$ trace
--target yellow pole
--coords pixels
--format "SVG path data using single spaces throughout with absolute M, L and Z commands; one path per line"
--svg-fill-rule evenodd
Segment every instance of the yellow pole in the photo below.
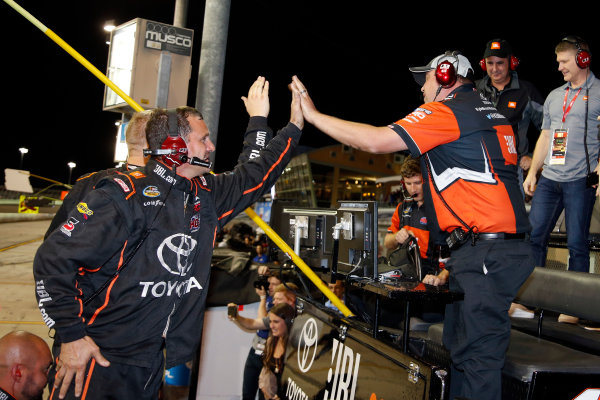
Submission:
M 125 101 L 137 112 L 144 111 L 144 108 L 139 105 L 117 86 L 111 81 L 107 77 L 63 40 L 52 31 L 49 29 L 44 33 L 49 37 L 85 67 L 94 75 L 121 97 Z
M 94 66 L 63 40 L 28 12 L 12 0 L 3 0 L 19 13 L 39 29 L 79 62 L 94 75 L 113 90 L 116 93 L 137 112 L 145 110 L 119 88 Z M 284 252 L 290 256 L 292 260 L 302 271 L 332 302 L 344 316 L 352 316 L 352 313 L 341 301 L 304 262 L 261 218 L 256 214 L 252 208 L 248 208 L 244 211 L 254 222 L 262 228 L 265 232 Z
M 28 12 L 12 0 L 3 0 L 39 29 L 69 54 L 83 65 L 88 70 L 116 93 L 136 111 L 143 111 L 144 109 L 132 99 L 86 59 L 62 39 Z

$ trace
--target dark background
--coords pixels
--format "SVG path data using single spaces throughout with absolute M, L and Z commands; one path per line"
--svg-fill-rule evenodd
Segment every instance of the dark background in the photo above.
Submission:
M 469 9 L 458 3 L 380 1 L 360 2 L 350 1 L 232 0 L 215 167 L 216 173 L 232 168 L 241 147 L 241 138 L 247 122 L 247 115 L 240 98 L 259 74 L 270 80 L 271 126 L 277 130 L 288 121 L 290 96 L 287 86 L 294 74 L 302 78 L 319 110 L 342 118 L 379 125 L 397 121 L 422 103 L 420 92 L 408 71 L 408 66 L 423 65 L 446 50 L 459 50 L 470 59 L 478 79 L 483 75 L 477 64 L 489 39 L 500 37 L 508 40 L 521 63 L 518 70 L 520 78 L 533 82 L 544 96 L 564 82 L 555 62 L 554 46 L 566 35 L 573 34 L 586 38 L 593 52 L 598 42 L 587 15 L 570 15 L 573 19 L 550 22 L 542 5 L 505 3 L 501 4 L 483 3 Z M 1 175 L 5 168 L 19 168 L 19 147 L 28 147 L 22 168 L 35 174 L 66 183 L 69 172 L 67 162 L 74 161 L 73 180 L 82 173 L 112 167 L 116 128 L 114 124 L 121 114 L 102 110 L 103 84 L 55 43 L 4 2 L 0 6 L 5 36 L 1 69 L 3 81 L 3 136 L 9 141 L 2 149 Z M 118 25 L 137 17 L 172 24 L 175 0 L 149 0 L 59 1 L 19 0 L 19 4 L 69 44 L 102 72 L 106 71 L 108 48 L 102 28 L 106 20 L 115 19 Z M 205 1 L 189 0 L 187 27 L 195 31 L 188 105 L 194 107 Z M 301 141 L 302 146 L 317 147 L 336 143 L 308 125 Z M 31 179 L 34 186 L 43 187 L 45 183 Z

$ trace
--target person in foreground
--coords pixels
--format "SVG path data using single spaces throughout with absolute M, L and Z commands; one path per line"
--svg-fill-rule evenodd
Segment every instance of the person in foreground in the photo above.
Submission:
M 514 134 L 509 122 L 492 105 L 476 91 L 472 81 L 473 70 L 468 59 L 457 52 L 447 52 L 436 57 L 424 66 L 410 69 L 424 96 L 425 103 L 403 118 L 387 126 L 376 126 L 348 121 L 324 114 L 317 110 L 304 85 L 297 77 L 293 78 L 293 89 L 299 91 L 305 120 L 340 142 L 373 153 L 382 153 L 407 150 L 415 157 L 421 157 L 428 222 L 436 224 L 447 233 L 452 256 L 447 264 L 450 289 L 464 293 L 464 299 L 448 305 L 445 312 L 444 342 L 452 357 L 450 398 L 459 397 L 481 400 L 501 399 L 501 372 L 510 335 L 509 307 L 517 291 L 534 268 L 528 234 L 530 229 L 517 177 L 517 153 Z
M 48 371 L 52 363 L 52 357 L 49 347 L 43 339 L 31 333 L 24 331 L 13 331 L 0 338 L 0 400 L 41 400 L 44 389 L 47 384 Z
M 217 231 L 236 215 L 252 204 L 272 186 L 290 159 L 301 135 L 303 120 L 297 92 L 293 92 L 290 121 L 257 157 L 238 165 L 231 173 L 210 175 L 209 155 L 215 148 L 209 137 L 209 131 L 199 111 L 189 107 L 181 107 L 175 110 L 155 109 L 146 126 L 146 135 L 152 158 L 143 168 L 110 176 L 100 181 L 69 214 L 67 221 L 43 242 L 34 258 L 34 273 L 37 298 L 45 323 L 56 331 L 54 346 L 55 360 L 50 377 L 53 382 L 51 398 L 88 399 L 124 398 L 153 399 L 157 397 L 164 370 L 192 360 L 198 349 L 210 272 L 210 262 Z M 251 87 L 245 103 L 250 116 L 248 131 L 265 130 L 269 103 L 267 82 L 260 76 Z

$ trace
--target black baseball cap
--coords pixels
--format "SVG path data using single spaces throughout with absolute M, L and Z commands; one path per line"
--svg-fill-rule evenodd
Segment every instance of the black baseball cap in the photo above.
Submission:
M 493 39 L 487 43 L 484 53 L 483 58 L 487 58 L 488 57 L 493 56 L 501 58 L 509 58 L 512 54 L 512 49 L 510 45 L 506 40 L 500 39 Z

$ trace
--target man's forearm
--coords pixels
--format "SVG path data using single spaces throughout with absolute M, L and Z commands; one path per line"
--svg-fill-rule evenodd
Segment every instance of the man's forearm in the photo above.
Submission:
M 391 129 L 387 127 L 377 127 L 372 125 L 344 120 L 321 113 L 316 113 L 312 121 L 313 125 L 323 132 L 339 142 L 369 153 L 386 153 L 408 149 L 403 140 Z
M 392 250 L 396 248 L 398 246 L 398 242 L 396 240 L 395 234 L 393 233 L 387 233 L 384 239 L 384 245 L 388 250 Z
M 257 318 L 261 319 L 267 316 L 266 301 L 266 295 L 262 295 L 261 297 L 260 295 L 260 301 L 258 309 Z
M 255 330 L 266 329 L 263 322 L 262 323 L 262 319 L 256 318 L 258 319 L 254 319 L 243 317 L 239 315 L 233 320 L 239 325 L 239 326 L 245 329 L 250 330 Z

